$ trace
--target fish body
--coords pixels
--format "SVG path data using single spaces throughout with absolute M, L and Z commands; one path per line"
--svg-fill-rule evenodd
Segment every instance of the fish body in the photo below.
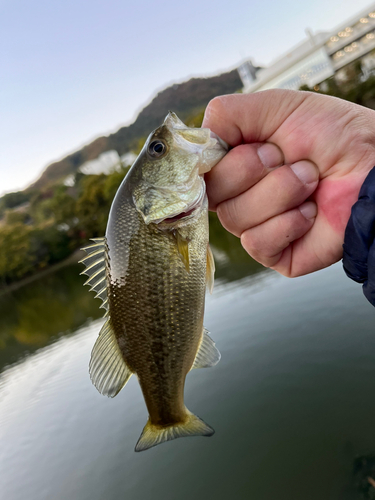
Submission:
M 214 366 L 221 357 L 203 325 L 206 280 L 212 283 L 214 267 L 212 255 L 208 243 L 208 205 L 202 173 L 217 163 L 226 152 L 225 144 L 208 130 L 187 128 L 173 113 L 169 113 L 164 123 L 150 135 L 143 149 L 118 190 L 111 208 L 105 238 L 96 240 L 85 250 L 89 253 L 84 260 L 87 266 L 88 282 L 103 301 L 107 318 L 92 352 L 90 372 L 93 383 L 101 393 L 113 397 L 121 390 L 133 373 L 137 375 L 149 414 L 149 419 L 137 444 L 136 451 L 141 451 L 168 440 L 189 435 L 212 435 L 214 430 L 185 407 L 183 395 L 186 375 L 194 367 Z

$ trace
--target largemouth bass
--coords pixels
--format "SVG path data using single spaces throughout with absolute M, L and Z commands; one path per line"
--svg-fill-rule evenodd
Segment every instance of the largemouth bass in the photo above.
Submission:
M 203 174 L 211 169 L 227 152 L 227 145 L 208 129 L 189 128 L 173 113 L 169 113 L 162 125 L 150 134 L 141 152 L 116 193 L 110 212 L 105 237 L 93 240 L 93 244 L 85 248 L 88 255 L 82 261 L 87 266 L 83 274 L 90 276 L 86 282 L 103 302 L 106 320 L 92 351 L 89 369 L 92 382 L 99 392 L 110 397 L 116 396 L 134 373 L 138 378 L 149 414 L 149 418 L 134 451 L 141 451 L 166 441 L 185 436 L 211 436 L 215 431 L 185 407 L 183 398 L 186 374 L 193 368 L 214 366 L 220 360 L 220 355 L 203 324 L 205 288 L 213 286 L 214 261 L 208 242 L 208 209 Z

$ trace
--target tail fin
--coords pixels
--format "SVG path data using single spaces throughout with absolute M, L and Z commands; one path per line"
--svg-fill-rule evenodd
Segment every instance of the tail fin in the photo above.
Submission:
M 143 451 L 162 443 L 168 441 L 181 437 L 196 436 L 212 436 L 215 431 L 202 420 L 191 412 L 187 410 L 187 420 L 183 423 L 172 425 L 167 427 L 155 426 L 148 421 L 136 445 L 135 450 L 137 452 Z

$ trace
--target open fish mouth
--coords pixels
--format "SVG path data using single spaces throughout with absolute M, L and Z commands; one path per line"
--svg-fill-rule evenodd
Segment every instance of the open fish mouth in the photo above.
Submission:
M 161 224 L 163 223 L 168 224 L 172 224 L 179 221 L 186 220 L 196 215 L 196 213 L 200 211 L 203 205 L 206 194 L 205 185 L 203 182 L 202 189 L 197 199 L 193 201 L 193 203 L 189 205 L 182 211 L 176 214 L 164 218 L 154 222 L 157 224 Z
M 175 216 L 166 218 L 161 222 L 170 223 L 176 222 L 178 221 L 186 218 L 193 214 L 197 207 L 195 206 L 189 210 L 185 212 L 183 212 Z

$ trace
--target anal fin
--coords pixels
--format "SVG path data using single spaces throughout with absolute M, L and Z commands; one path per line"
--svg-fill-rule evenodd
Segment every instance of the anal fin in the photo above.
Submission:
M 97 389 L 100 393 L 109 397 L 113 397 L 117 395 L 127 382 L 132 374 L 131 370 L 127 366 L 123 358 L 122 354 L 111 326 L 110 319 L 108 318 L 101 330 L 93 348 L 89 366 L 90 378 Z
M 216 349 L 215 343 L 208 334 L 209 333 L 207 329 L 203 328 L 202 340 L 198 350 L 193 364 L 191 369 L 200 368 L 206 368 L 214 366 L 220 361 L 221 355 L 217 348 Z

